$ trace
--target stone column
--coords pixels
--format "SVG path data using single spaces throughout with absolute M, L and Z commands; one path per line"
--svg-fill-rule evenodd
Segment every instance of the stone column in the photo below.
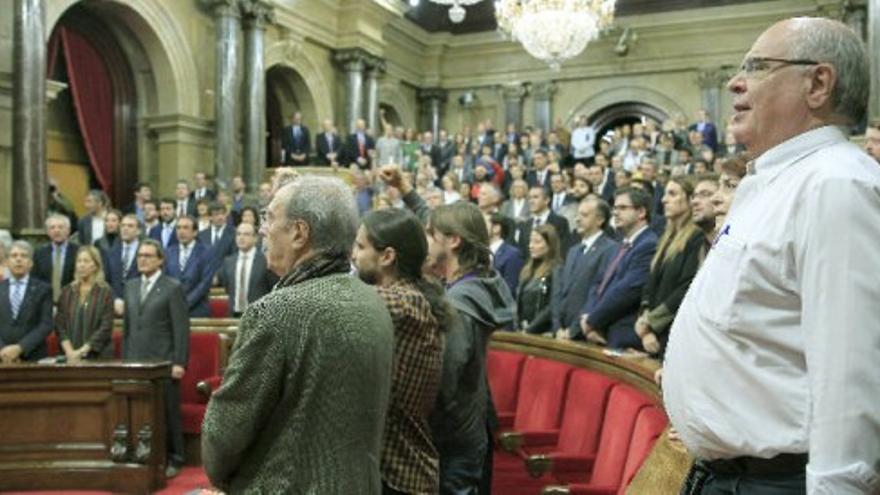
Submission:
M 518 130 L 522 130 L 522 113 L 523 99 L 526 93 L 525 87 L 520 83 L 510 83 L 501 85 L 502 98 L 504 102 L 505 116 L 504 128 L 510 124 L 514 124 Z
M 870 92 L 870 101 L 868 115 L 869 119 L 875 119 L 880 118 L 880 0 L 868 0 L 868 18 L 867 22 L 868 40 L 868 50 L 870 62 L 871 85 Z
M 699 72 L 697 76 L 697 83 L 701 90 L 701 107 L 706 110 L 710 121 L 714 123 L 719 131 L 719 144 L 723 143 L 726 124 L 722 107 L 722 90 L 732 76 L 732 70 L 725 68 L 714 68 Z
M 419 90 L 418 97 L 421 105 L 424 124 L 423 128 L 430 128 L 435 142 L 437 142 L 442 118 L 442 106 L 447 100 L 448 96 L 448 92 L 441 88 L 428 88 Z
M 346 105 L 345 122 L 348 127 L 348 132 L 353 132 L 357 119 L 365 118 L 364 111 L 364 99 L 363 91 L 364 73 L 367 63 L 370 58 L 368 54 L 363 50 L 359 49 L 348 49 L 337 52 L 335 56 L 335 60 L 343 69 L 346 73 Z
M 266 132 L 265 128 L 266 94 L 264 51 L 264 38 L 266 25 L 274 21 L 274 7 L 264 0 L 243 0 L 242 7 L 244 18 L 245 42 L 245 89 L 244 116 L 243 177 L 250 191 L 256 191 L 261 180 L 266 163 Z
M 45 12 L 42 0 L 14 0 L 13 66 L 13 119 L 12 140 L 13 152 L 12 175 L 13 184 L 12 223 L 14 233 L 18 236 L 32 238 L 42 235 L 42 227 L 47 209 L 48 198 L 45 115 L 46 111 L 46 59 Z
M 552 98 L 557 89 L 556 83 L 550 81 L 545 81 L 532 84 L 532 92 L 535 102 L 535 127 L 543 129 L 545 133 L 552 127 Z
M 385 61 L 374 57 L 370 62 L 366 72 L 366 112 L 367 128 L 372 129 L 374 136 L 381 136 L 384 130 L 380 129 L 379 112 L 379 80 L 385 70 Z
M 240 97 L 239 57 L 240 39 L 239 19 L 241 14 L 239 0 L 201 0 L 202 5 L 213 13 L 216 19 L 215 28 L 216 37 L 215 46 L 215 134 L 214 149 L 215 177 L 229 185 L 234 170 L 236 146 L 239 130 L 236 113 L 237 102 Z

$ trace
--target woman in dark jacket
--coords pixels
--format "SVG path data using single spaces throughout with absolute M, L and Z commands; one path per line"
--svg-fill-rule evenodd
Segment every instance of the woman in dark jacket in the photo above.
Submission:
M 693 184 L 684 177 L 671 178 L 666 187 L 663 202 L 667 224 L 652 261 L 650 275 L 644 288 L 640 315 L 635 326 L 636 333 L 641 338 L 644 349 L 651 354 L 662 355 L 665 349 L 668 336 L 674 317 L 699 267 L 701 247 L 705 236 L 692 220 L 690 201 L 693 191 Z
M 62 289 L 55 318 L 55 330 L 60 344 L 69 362 L 74 363 L 86 358 L 111 358 L 113 354 L 112 336 L 113 314 L 112 293 L 104 278 L 102 258 L 97 248 L 90 246 L 82 246 L 77 253 L 74 281 Z
M 517 310 L 519 329 L 525 333 L 540 334 L 551 332 L 552 328 L 551 293 L 553 284 L 552 280 L 554 273 L 561 264 L 559 241 L 559 236 L 554 227 L 548 224 L 543 224 L 533 229 L 530 235 L 529 244 L 530 259 L 526 263 L 521 272 L 517 293 Z

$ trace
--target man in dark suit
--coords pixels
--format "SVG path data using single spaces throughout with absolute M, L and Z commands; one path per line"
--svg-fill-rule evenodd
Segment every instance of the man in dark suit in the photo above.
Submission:
M 561 215 L 563 207 L 567 206 L 573 202 L 577 201 L 575 197 L 568 193 L 568 185 L 566 182 L 566 177 L 561 173 L 556 173 L 551 175 L 550 184 L 552 196 L 551 197 L 551 210 L 555 213 Z
M 190 195 L 193 205 L 198 201 L 202 199 L 206 199 L 209 201 L 213 201 L 216 197 L 216 191 L 208 187 L 208 182 L 206 174 L 202 172 L 196 172 L 194 175 L 194 189 Z
M 578 230 L 582 239 L 570 248 L 559 277 L 555 277 L 551 303 L 553 327 L 557 338 L 565 340 L 584 338 L 580 328 L 580 318 L 588 299 L 589 290 L 597 281 L 618 249 L 618 243 L 605 233 L 611 216 L 611 208 L 607 202 L 595 195 L 591 195 L 582 200 L 578 206 L 577 217 Z
M 340 159 L 339 154 L 342 147 L 342 141 L 337 133 L 333 124 L 328 118 L 322 123 L 323 132 L 317 134 L 315 141 L 315 146 L 317 150 L 317 160 L 319 164 L 327 166 L 330 165 L 338 165 Z
M 534 168 L 528 172 L 525 179 L 530 188 L 537 186 L 543 187 L 548 194 L 550 193 L 550 179 L 551 173 L 548 167 L 548 163 L 545 151 L 539 149 L 534 151 L 532 155 L 533 165 Z
M 442 170 L 439 169 L 441 159 L 440 148 L 434 144 L 433 133 L 429 131 L 423 132 L 421 143 L 420 141 L 419 149 L 422 155 L 430 157 L 432 165 L 437 172 L 438 176 L 441 176 Z
M 175 192 L 174 212 L 177 217 L 188 215 L 195 216 L 196 212 L 195 201 L 191 197 L 191 192 L 189 184 L 186 180 L 181 179 L 177 181 Z
M 50 242 L 37 249 L 33 257 L 34 265 L 33 276 L 42 281 L 49 284 L 52 290 L 52 298 L 53 302 L 57 301 L 62 287 L 70 283 L 73 279 L 76 254 L 80 246 L 69 240 L 70 230 L 70 222 L 68 217 L 58 214 L 53 214 L 46 219 L 45 226 Z
M 256 249 L 257 233 L 254 226 L 248 223 L 241 223 L 236 230 L 236 238 L 237 252 L 226 257 L 222 269 L 219 273 L 220 283 L 225 287 L 229 300 L 230 316 L 240 317 L 248 305 L 259 299 L 271 290 L 279 278 L 268 269 L 265 257 L 261 250 Z
M 520 273 L 524 264 L 522 255 L 517 247 L 507 242 L 513 230 L 513 219 L 497 212 L 490 215 L 489 220 L 489 226 L 490 242 L 489 247 L 493 254 L 493 267 L 502 277 L 510 288 L 511 294 L 515 294 L 518 285 Z
M 198 233 L 197 237 L 199 243 L 209 248 L 209 259 L 212 263 L 211 272 L 216 273 L 225 258 L 234 252 L 235 248 L 235 236 L 234 229 L 229 223 L 226 206 L 218 202 L 214 202 L 210 207 L 211 222 L 210 227 Z
M 209 291 L 217 264 L 212 261 L 209 248 L 196 240 L 197 229 L 195 218 L 188 216 L 177 219 L 177 234 L 179 243 L 168 248 L 164 268 L 165 275 L 178 280 L 183 288 L 190 317 L 210 317 L 210 310 L 208 302 Z
M 697 116 L 697 121 L 687 129 L 697 131 L 702 135 L 702 143 L 714 151 L 717 149 L 718 145 L 717 129 L 714 123 L 709 120 L 708 113 L 705 109 L 699 109 Z
M 159 204 L 159 211 L 160 223 L 154 227 L 149 232 L 149 237 L 160 242 L 164 249 L 178 244 L 176 229 L 175 200 L 168 198 L 163 198 Z
M 454 142 L 448 138 L 448 134 L 446 130 L 442 129 L 439 132 L 437 146 L 439 150 L 439 163 L 434 163 L 435 167 L 438 171 L 438 177 L 442 178 L 445 173 L 450 170 L 452 158 L 457 154 L 456 146 Z
M 361 169 L 368 169 L 370 166 L 370 151 L 375 149 L 375 143 L 372 137 L 367 134 L 366 129 L 366 124 L 364 119 L 357 119 L 355 129 L 348 137 L 346 145 L 346 163 L 350 164 L 355 163 Z
M 549 207 L 550 199 L 546 190 L 540 186 L 533 186 L 529 191 L 528 199 L 531 216 L 526 220 L 519 223 L 515 237 L 516 242 L 525 259 L 530 259 L 529 244 L 529 237 L 534 227 L 548 223 L 555 227 L 559 240 L 560 250 L 568 250 L 570 233 L 567 219 L 552 212 Z
M 137 265 L 141 275 L 138 279 L 129 280 L 125 287 L 125 311 L 123 325 L 122 357 L 126 360 L 163 360 L 172 362 L 172 373 L 164 388 L 165 400 L 167 461 L 166 476 L 172 477 L 178 474 L 185 460 L 180 405 L 179 381 L 185 374 L 188 363 L 190 326 L 183 289 L 178 282 L 162 273 L 164 254 L 160 244 L 155 240 L 147 239 L 140 244 L 137 256 Z
M 282 148 L 285 158 L 285 164 L 290 165 L 307 165 L 311 148 L 311 139 L 308 127 L 302 124 L 302 114 L 298 111 L 293 114 L 290 126 L 284 128 L 282 136 Z
M 507 153 L 508 147 L 505 141 L 505 136 L 499 132 L 494 135 L 494 142 L 492 146 L 492 158 L 500 164 L 504 162 L 504 159 Z
M 10 249 L 6 264 L 11 276 L 0 283 L 0 363 L 6 364 L 18 361 L 36 361 L 48 355 L 45 340 L 53 328 L 52 313 L 52 296 L 50 286 L 29 275 L 34 264 L 32 247 L 26 241 L 14 241 Z
M 649 229 L 651 198 L 641 189 L 630 188 L 619 190 L 615 199 L 614 214 L 615 223 L 623 238 L 622 243 L 598 282 L 591 290 L 585 311 L 581 318 L 581 329 L 588 341 L 606 345 L 611 348 L 634 348 L 642 351 L 642 342 L 633 329 L 641 302 L 643 289 L 650 272 L 650 265 L 657 246 L 657 235 Z
M 87 214 L 79 219 L 77 229 L 77 238 L 80 244 L 84 245 L 88 245 L 92 244 L 104 235 L 104 217 L 107 211 L 109 203 L 109 199 L 103 191 L 99 190 L 91 190 L 87 193 L 84 203 Z
M 139 276 L 136 260 L 137 251 L 140 243 L 140 223 L 134 214 L 126 214 L 120 222 L 120 242 L 114 244 L 110 251 L 106 253 L 105 268 L 107 281 L 113 291 L 114 299 L 119 302 L 113 305 L 117 307 L 117 313 L 121 315 L 121 302 L 124 298 L 124 288 L 127 281 Z

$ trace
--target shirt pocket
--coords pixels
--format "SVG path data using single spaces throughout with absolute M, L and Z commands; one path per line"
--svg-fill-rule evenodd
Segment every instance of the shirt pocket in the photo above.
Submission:
M 728 234 L 724 234 L 719 237 L 706 260 L 700 274 L 701 282 L 698 288 L 700 295 L 698 309 L 700 315 L 717 328 L 725 330 L 730 327 L 733 311 L 733 306 L 738 289 L 747 246 L 745 242 Z

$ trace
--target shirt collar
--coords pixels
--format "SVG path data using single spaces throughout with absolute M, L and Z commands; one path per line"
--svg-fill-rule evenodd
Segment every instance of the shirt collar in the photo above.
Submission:
M 10 272 L 9 282 L 10 280 L 10 287 L 19 282 L 20 282 L 26 287 L 29 281 L 29 274 L 26 274 L 23 278 L 19 279 L 16 279 Z
M 630 236 L 624 239 L 624 242 L 633 245 L 635 240 L 646 230 L 648 229 L 648 225 L 644 225 L 644 226 L 635 232 Z
M 756 175 L 765 176 L 768 180 L 772 180 L 787 167 L 819 149 L 827 147 L 840 142 L 846 141 L 846 137 L 840 127 L 828 125 L 808 131 L 779 144 L 765 152 L 754 161 L 754 168 Z
M 246 256 L 250 258 L 251 260 L 256 249 L 256 245 L 249 250 L 247 251 L 239 251 L 240 256 Z
M 540 219 L 540 223 L 543 224 L 547 223 L 547 221 L 551 212 L 552 211 L 548 208 L 542 215 L 534 215 L 533 218 L 533 222 L 535 218 L 536 219 Z
M 497 239 L 493 241 L 491 241 L 489 247 L 490 247 L 490 251 L 494 254 L 496 254 L 498 250 L 504 241 L 502 240 L 504 239 Z
M 598 238 L 602 235 L 602 231 L 600 230 L 595 233 L 582 241 L 583 246 L 585 250 L 589 250 L 595 243 Z
M 155 272 L 152 276 L 148 277 L 142 275 L 142 280 L 147 282 L 148 286 L 152 287 L 157 280 L 161 275 L 162 271 L 161 268 Z

